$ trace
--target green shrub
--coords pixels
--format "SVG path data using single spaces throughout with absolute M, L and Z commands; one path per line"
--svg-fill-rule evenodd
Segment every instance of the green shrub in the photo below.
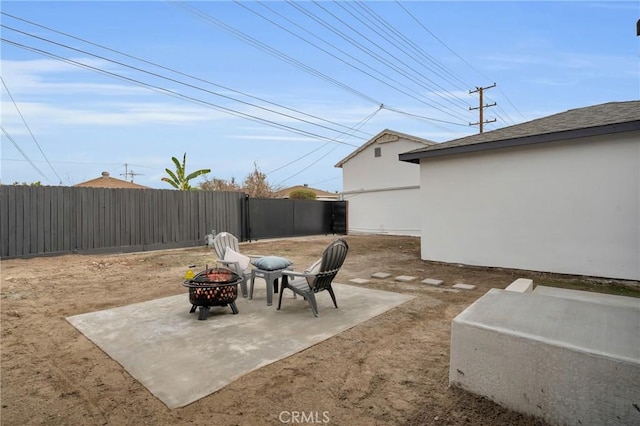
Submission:
M 307 189 L 296 189 L 298 190 L 293 190 L 289 195 L 290 200 L 291 199 L 314 199 L 314 201 L 317 197 L 315 193 L 311 190 Z

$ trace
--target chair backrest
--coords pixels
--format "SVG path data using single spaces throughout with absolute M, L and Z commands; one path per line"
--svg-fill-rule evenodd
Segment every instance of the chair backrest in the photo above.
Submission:
M 343 239 L 336 239 L 323 250 L 322 259 L 318 273 L 312 286 L 314 292 L 318 292 L 324 290 L 330 286 L 334 278 L 338 273 L 346 258 L 348 251 L 348 243 Z
M 238 253 L 239 251 L 238 239 L 233 235 L 229 233 L 225 232 L 221 232 L 215 236 L 213 242 L 213 246 L 219 259 L 224 259 L 226 250 L 227 246 Z

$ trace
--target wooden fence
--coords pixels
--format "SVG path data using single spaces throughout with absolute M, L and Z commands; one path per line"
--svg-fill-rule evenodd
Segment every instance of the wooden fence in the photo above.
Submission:
M 243 229 L 243 193 L 233 192 L 190 191 L 69 187 L 8 186 L 3 184 L 0 188 L 0 257 L 7 258 L 76 252 L 80 253 L 122 251 L 140 251 L 164 248 L 196 246 L 204 243 L 204 236 L 213 230 L 230 232 L 241 237 Z

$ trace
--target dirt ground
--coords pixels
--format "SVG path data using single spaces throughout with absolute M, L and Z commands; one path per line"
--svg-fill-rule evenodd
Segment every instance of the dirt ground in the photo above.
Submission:
M 369 278 L 374 271 L 444 280 L 443 288 L 435 288 L 416 282 L 406 283 L 377 279 L 361 286 L 415 295 L 413 300 L 299 353 L 242 377 L 219 391 L 180 409 L 170 410 L 112 359 L 64 320 L 68 316 L 131 304 L 187 292 L 181 283 L 189 263 L 203 267 L 214 260 L 213 251 L 205 247 L 116 255 L 79 255 L 1 260 L 1 356 L 0 423 L 6 425 L 257 425 L 307 423 L 345 425 L 544 425 L 541 421 L 508 410 L 488 400 L 448 386 L 450 327 L 453 317 L 492 287 L 503 288 L 519 277 L 532 278 L 535 283 L 635 295 L 639 292 L 621 283 L 523 271 L 434 263 L 420 260 L 420 239 L 411 237 L 351 235 L 345 237 L 351 249 L 335 282 L 345 283 L 354 278 Z M 247 254 L 273 254 L 290 258 L 298 271 L 312 263 L 334 236 L 313 237 L 243 243 L 240 248 Z M 477 290 L 453 292 L 450 285 L 463 282 L 477 285 Z M 319 303 L 331 303 L 329 298 L 320 294 Z

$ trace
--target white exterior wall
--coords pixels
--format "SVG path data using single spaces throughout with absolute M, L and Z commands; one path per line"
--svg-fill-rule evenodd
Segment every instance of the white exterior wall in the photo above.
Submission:
M 423 259 L 474 265 L 492 266 L 623 279 L 640 280 L 640 132 L 628 133 L 466 154 L 420 159 L 422 217 L 421 254 Z
M 399 161 L 398 154 L 426 146 L 425 145 L 400 138 L 396 141 L 383 143 L 373 143 L 343 164 L 343 197 L 348 203 L 348 232 L 379 233 L 419 236 L 421 219 L 420 211 L 420 193 L 419 189 L 420 169 L 418 165 Z M 374 157 L 375 147 L 381 148 L 381 157 Z
M 348 201 L 348 227 L 350 233 L 366 233 L 399 235 L 420 236 L 420 205 L 419 201 L 420 195 L 419 187 L 415 186 L 414 188 L 401 190 L 382 191 L 345 195 L 344 199 Z

